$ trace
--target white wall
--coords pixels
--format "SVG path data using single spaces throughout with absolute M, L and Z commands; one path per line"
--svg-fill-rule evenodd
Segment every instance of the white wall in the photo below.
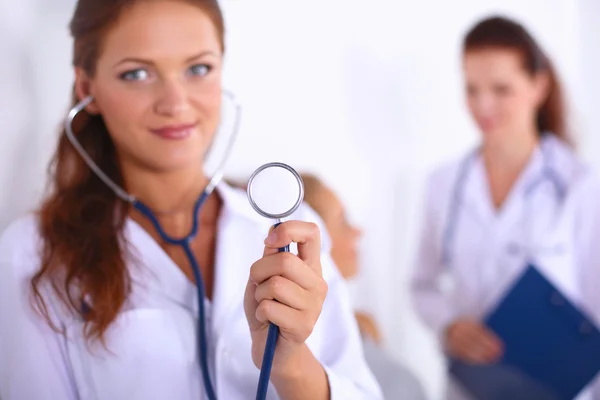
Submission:
M 523 20 L 553 57 L 571 93 L 576 120 L 587 158 L 598 159 L 600 154 L 599 124 L 595 114 L 600 103 L 600 81 L 597 76 L 600 69 L 599 31 L 600 13 L 598 0 L 425 0 L 410 2 L 387 0 L 306 0 L 293 2 L 277 0 L 223 0 L 228 29 L 225 85 L 236 92 L 244 107 L 243 130 L 228 170 L 230 177 L 244 177 L 264 161 L 282 160 L 302 170 L 309 169 L 322 174 L 347 202 L 352 218 L 364 227 L 362 275 L 354 285 L 357 305 L 372 311 L 381 323 L 390 352 L 418 374 L 432 399 L 440 396 L 443 383 L 441 359 L 429 334 L 416 319 L 408 301 L 406 286 L 419 218 L 422 185 L 426 172 L 440 160 L 462 153 L 478 138 L 463 106 L 459 50 L 461 35 L 476 19 L 489 12 L 502 11 Z M 55 132 L 67 106 L 71 83 L 70 46 L 66 28 L 73 1 L 39 1 L 35 13 L 23 13 L 29 3 L 20 0 L 0 15 L 13 24 L 0 24 L 18 35 L 0 35 L 0 52 L 13 54 L 14 63 L 0 65 L 0 108 L 4 124 L 0 142 L 0 227 L 8 220 L 11 212 L 21 212 L 35 204 L 34 194 L 41 190 L 45 165 L 56 136 Z M 17 60 L 29 66 L 35 73 L 17 67 Z

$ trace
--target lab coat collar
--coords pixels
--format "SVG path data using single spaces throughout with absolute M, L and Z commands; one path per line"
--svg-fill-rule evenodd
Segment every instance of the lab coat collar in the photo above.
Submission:
M 546 147 L 552 148 L 556 147 L 554 142 L 545 143 L 549 140 L 544 138 L 534 150 L 523 171 L 517 179 L 503 205 L 501 210 L 496 210 L 493 205 L 487 174 L 481 155 L 477 153 L 471 154 L 472 160 L 465 182 L 463 190 L 463 200 L 465 209 L 474 213 L 485 223 L 492 223 L 504 214 L 508 213 L 513 214 L 510 210 L 515 208 L 514 206 L 519 204 L 523 194 L 527 187 L 542 174 L 546 163 Z M 545 146 L 543 152 L 541 146 Z
M 270 221 L 260 216 L 251 208 L 243 190 L 232 187 L 223 182 L 215 189 L 222 199 L 223 205 L 218 221 L 215 260 L 215 272 L 212 302 L 205 301 L 206 305 L 211 307 L 211 329 L 214 335 L 222 331 L 221 326 L 225 323 L 227 318 L 235 316 L 231 309 L 242 302 L 251 262 L 259 259 L 262 255 L 262 244 L 268 232 Z M 174 302 L 197 316 L 198 312 L 196 288 L 148 232 L 133 220 L 129 218 L 126 224 L 126 237 L 132 249 L 131 264 L 131 273 L 134 289 L 130 302 L 130 307 L 154 301 L 156 295 L 168 301 Z
M 584 175 L 590 167 L 577 157 L 573 149 L 555 135 L 551 133 L 546 133 L 541 143 L 548 167 L 552 169 L 553 173 L 560 179 L 566 190 L 580 177 Z
M 500 217 L 505 222 L 501 215 L 506 214 L 518 215 L 518 205 L 523 203 L 523 196 L 528 187 L 538 180 L 543 173 L 545 168 L 550 168 L 553 174 L 557 177 L 566 191 L 576 178 L 583 175 L 582 171 L 588 168 L 576 156 L 572 149 L 563 141 L 550 132 L 546 132 L 533 153 L 527 165 L 515 184 L 501 211 L 497 212 L 493 207 L 486 173 L 481 156 L 475 153 L 470 155 L 472 159 L 463 189 L 462 202 L 465 209 L 473 213 L 485 223 L 492 223 Z

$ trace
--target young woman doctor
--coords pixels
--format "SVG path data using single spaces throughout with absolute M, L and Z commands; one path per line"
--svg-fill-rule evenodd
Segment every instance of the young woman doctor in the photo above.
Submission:
M 192 270 L 182 249 L 162 241 L 150 221 L 122 200 L 89 169 L 63 132 L 57 148 L 51 183 L 53 190 L 37 215 L 18 220 L 7 229 L 0 242 L 0 393 L 2 400 L 92 400 L 204 399 L 207 382 L 202 379 L 196 337 L 197 301 Z M 191 230 L 193 206 L 209 182 L 202 170 L 203 158 L 218 127 L 222 95 L 221 78 L 224 42 L 222 17 L 217 0 L 156 1 L 130 0 L 79 0 L 70 26 L 74 37 L 75 103 L 91 95 L 94 99 L 74 126 L 77 138 L 104 172 L 151 208 L 167 234 L 180 238 Z M 363 358 L 360 339 L 344 283 L 325 250 L 321 253 L 319 229 L 313 222 L 285 221 L 265 238 L 271 223 L 252 210 L 244 193 L 221 184 L 200 210 L 200 230 L 190 246 L 198 259 L 206 287 L 205 303 L 210 375 L 217 399 L 249 399 L 255 396 L 267 331 L 270 321 L 280 326 L 268 399 L 379 399 L 380 391 Z M 299 254 L 278 253 L 278 248 L 297 242 Z M 317 219 L 306 208 L 295 215 L 301 219 Z
M 584 235 L 586 219 L 595 213 L 600 202 L 597 178 L 575 155 L 569 144 L 564 125 L 565 117 L 559 84 L 550 61 L 521 25 L 503 18 L 489 18 L 474 26 L 464 40 L 464 67 L 468 107 L 481 133 L 481 146 L 458 161 L 441 167 L 431 175 L 427 188 L 425 219 L 419 246 L 412 289 L 416 308 L 423 319 L 438 335 L 446 352 L 465 361 L 473 363 L 491 363 L 502 355 L 504 343 L 479 322 L 523 269 L 530 260 L 573 301 L 582 305 L 580 270 L 590 262 L 584 258 L 593 235 Z M 451 380 L 447 398 L 468 398 Z

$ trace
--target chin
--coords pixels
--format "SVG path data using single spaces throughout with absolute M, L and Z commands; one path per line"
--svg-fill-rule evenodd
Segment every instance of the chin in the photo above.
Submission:
M 155 159 L 147 164 L 150 168 L 156 172 L 163 173 L 167 173 L 182 172 L 187 170 L 192 171 L 196 170 L 201 172 L 202 168 L 203 161 L 201 157 L 187 158 L 166 159 L 158 160 Z
M 347 268 L 346 266 L 348 278 L 349 279 L 356 277 L 358 274 L 358 264 L 355 262 L 357 261 L 349 260 L 346 262 Z
M 507 136 L 507 130 L 499 127 L 487 127 L 485 128 L 480 128 L 481 131 L 485 140 L 495 140 L 503 138 Z

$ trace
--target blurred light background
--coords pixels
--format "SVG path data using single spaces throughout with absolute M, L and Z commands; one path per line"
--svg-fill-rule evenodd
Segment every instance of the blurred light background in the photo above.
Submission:
M 236 93 L 244 108 L 241 137 L 228 167 L 228 176 L 237 180 L 246 177 L 264 161 L 286 161 L 299 170 L 316 172 L 342 196 L 353 220 L 363 228 L 361 276 L 352 284 L 356 306 L 373 313 L 382 327 L 387 348 L 396 359 L 409 367 L 420 379 L 431 399 L 440 399 L 444 382 L 440 355 L 430 334 L 417 320 L 408 299 L 407 284 L 419 221 L 423 180 L 430 169 L 439 162 L 466 151 L 477 139 L 477 133 L 464 107 L 460 57 L 461 36 L 479 18 L 498 12 L 523 22 L 553 58 L 568 92 L 573 126 L 583 155 L 597 166 L 600 162 L 600 0 L 430 0 L 412 1 L 390 0 L 223 0 L 228 33 L 225 85 Z M 45 170 L 56 140 L 56 131 L 67 109 L 72 81 L 70 40 L 66 29 L 75 0 L 3 0 L 0 4 L 0 229 L 16 215 L 35 207 L 44 186 Z

